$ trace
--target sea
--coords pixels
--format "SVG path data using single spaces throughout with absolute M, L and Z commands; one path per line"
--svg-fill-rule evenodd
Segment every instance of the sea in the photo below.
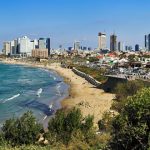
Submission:
M 69 85 L 66 84 L 61 76 L 59 76 L 55 71 L 45 70 L 47 69 L 29 67 L 21 65 L 13 65 L 0 63 L 0 127 L 3 126 L 4 122 L 9 119 L 13 117 L 15 118 L 20 117 L 26 112 L 28 111 L 32 111 L 38 122 L 44 125 L 45 129 L 46 128 L 49 120 L 54 114 L 57 110 L 61 108 L 61 106 L 60 102 L 69 95 L 68 90 L 69 92 Z

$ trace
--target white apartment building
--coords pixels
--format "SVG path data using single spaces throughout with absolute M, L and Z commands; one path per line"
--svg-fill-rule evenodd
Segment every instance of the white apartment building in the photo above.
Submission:
M 11 42 L 4 42 L 3 45 L 3 54 L 6 55 L 10 55 L 11 51 Z
M 38 40 L 34 39 L 36 40 L 32 40 L 31 43 L 31 47 L 34 49 L 36 49 L 38 45 Z
M 35 49 L 34 44 L 34 42 L 30 42 L 32 41 L 26 36 L 25 36 L 21 38 L 20 39 L 20 50 L 19 48 L 20 53 L 23 57 L 30 56 L 31 56 L 32 50 Z

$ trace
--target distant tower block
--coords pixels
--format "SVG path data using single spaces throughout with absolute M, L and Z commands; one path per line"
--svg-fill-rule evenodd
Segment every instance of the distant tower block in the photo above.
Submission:
M 105 49 L 106 49 L 106 34 L 104 33 L 100 33 L 102 32 L 98 33 L 98 49 L 102 50 Z
M 110 36 L 110 51 L 117 51 L 117 36 L 114 34 Z
M 75 41 L 74 44 L 74 50 L 80 50 L 81 49 L 80 42 L 81 41 Z

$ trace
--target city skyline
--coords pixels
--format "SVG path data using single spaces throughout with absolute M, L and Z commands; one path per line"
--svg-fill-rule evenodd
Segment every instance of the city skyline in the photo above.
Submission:
M 119 0 L 115 1 L 113 0 L 97 1 L 99 0 L 92 1 L 88 0 L 80 2 L 79 0 L 72 0 L 71 2 L 68 0 L 58 0 L 52 1 L 44 0 L 37 0 L 36 2 L 33 0 L 21 0 L 23 1 L 15 0 L 11 1 L 7 0 L 2 0 L 0 7 L 0 19 L 2 20 L 1 24 L 0 33 L 0 48 L 2 48 L 2 42 L 10 40 L 22 36 L 27 35 L 33 39 L 39 37 L 50 37 L 51 39 L 52 48 L 55 48 L 61 45 L 64 47 L 72 46 L 73 41 L 77 40 L 82 42 L 86 46 L 91 46 L 94 48 L 98 48 L 97 35 L 98 32 L 104 32 L 108 35 L 115 33 L 120 41 L 124 41 L 127 45 L 131 45 L 133 46 L 138 43 L 139 45 L 144 47 L 144 35 L 149 33 L 150 20 L 146 19 L 150 14 L 148 10 L 150 3 L 148 0 L 131 0 L 127 0 L 123 2 Z M 109 36 L 107 38 L 107 47 L 109 47 Z M 7 8 L 3 6 L 7 6 Z

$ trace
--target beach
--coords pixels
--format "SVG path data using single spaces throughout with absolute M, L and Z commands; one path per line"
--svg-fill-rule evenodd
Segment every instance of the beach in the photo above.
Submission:
M 75 74 L 71 69 L 62 68 L 59 64 L 53 64 L 49 67 L 47 67 L 56 71 L 62 76 L 63 76 L 70 85 L 70 94 L 68 98 L 62 101 L 62 106 L 65 107 L 71 108 L 72 107 L 76 107 L 80 108 L 82 112 L 84 117 L 89 115 L 94 115 L 94 122 L 95 126 L 97 126 L 97 122 L 101 119 L 103 114 L 105 111 L 109 111 L 112 104 L 112 101 L 115 95 L 113 94 L 107 93 L 102 90 L 95 87 L 84 79 Z
M 89 115 L 89 114 L 94 116 L 94 124 L 97 128 L 97 122 L 101 119 L 103 114 L 105 111 L 109 111 L 112 104 L 112 101 L 115 95 L 114 94 L 106 93 L 102 90 L 95 87 L 91 84 L 86 81 L 85 79 L 80 77 L 74 73 L 71 69 L 63 68 L 61 67 L 59 63 L 57 63 L 51 64 L 46 66 L 41 64 L 26 63 L 12 60 L 7 60 L 2 62 L 12 64 L 18 64 L 30 66 L 35 67 L 39 67 L 47 69 L 51 69 L 57 72 L 60 76 L 64 77 L 64 81 L 68 83 L 70 86 L 69 97 L 61 101 L 62 107 L 69 108 L 73 107 L 77 107 L 81 109 L 81 113 L 82 112 L 84 117 Z

